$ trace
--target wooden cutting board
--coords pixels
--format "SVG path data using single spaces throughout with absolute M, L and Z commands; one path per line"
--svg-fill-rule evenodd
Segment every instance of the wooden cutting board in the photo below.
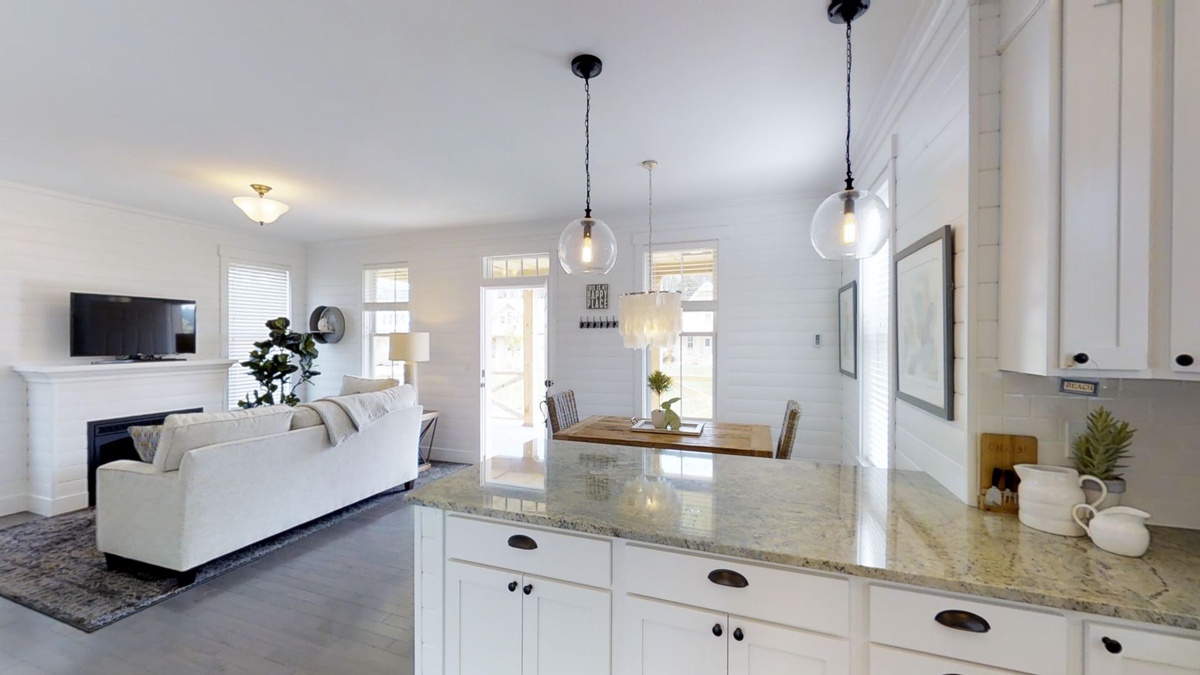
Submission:
M 983 510 L 1016 514 L 1018 510 L 1018 502 L 1012 481 L 1015 474 L 1012 470 L 1014 465 L 1024 463 L 1036 464 L 1038 460 L 1038 438 L 1030 436 L 983 433 L 980 442 L 980 470 L 979 491 L 977 495 L 977 506 Z M 989 496 L 989 489 L 993 488 L 995 469 L 1000 471 L 1000 487 Z M 1000 499 L 995 499 L 998 491 Z

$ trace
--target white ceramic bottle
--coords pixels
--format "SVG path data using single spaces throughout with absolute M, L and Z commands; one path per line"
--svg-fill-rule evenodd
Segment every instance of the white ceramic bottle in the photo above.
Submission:
M 1091 507 L 1099 504 L 1107 495 L 1107 489 L 1103 481 L 1092 475 L 1080 476 L 1075 469 L 1048 465 L 1017 464 L 1014 468 L 1021 480 L 1018 495 L 1018 512 L 1020 523 L 1035 529 L 1064 536 L 1083 537 L 1086 531 L 1076 522 L 1073 513 L 1074 506 L 1082 502 L 1087 503 L 1082 486 L 1085 481 L 1093 481 L 1100 486 L 1100 498 L 1090 503 Z

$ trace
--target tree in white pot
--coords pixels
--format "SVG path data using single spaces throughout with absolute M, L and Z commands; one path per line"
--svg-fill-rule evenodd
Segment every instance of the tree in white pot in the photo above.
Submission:
M 1118 420 L 1105 407 L 1100 407 L 1088 414 L 1086 431 L 1072 440 L 1072 459 L 1078 473 L 1092 475 L 1105 481 L 1109 496 L 1097 508 L 1101 509 L 1118 505 L 1126 487 L 1125 482 L 1118 471 L 1127 467 L 1119 462 L 1130 457 L 1129 449 L 1136 429 L 1131 428 L 1128 422 Z M 1099 490 L 1091 489 L 1085 484 L 1084 489 L 1088 500 L 1093 502 L 1099 495 Z
M 661 407 L 661 396 L 673 386 L 673 379 L 669 376 L 660 370 L 655 370 L 647 376 L 647 386 L 655 395 L 655 408 L 651 413 L 651 421 L 655 428 L 662 429 L 667 427 L 667 417 L 666 412 Z

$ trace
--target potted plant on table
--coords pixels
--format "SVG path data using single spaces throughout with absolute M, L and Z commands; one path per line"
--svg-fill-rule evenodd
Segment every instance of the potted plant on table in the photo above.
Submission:
M 1128 422 L 1118 420 L 1105 407 L 1100 407 L 1088 414 L 1086 431 L 1075 438 L 1072 443 L 1072 458 L 1077 472 L 1094 476 L 1104 481 L 1108 490 L 1108 497 L 1095 508 L 1102 509 L 1118 505 L 1127 485 L 1117 470 L 1127 467 L 1118 463 L 1130 457 L 1129 448 L 1136 429 L 1131 428 Z M 1084 489 L 1088 501 L 1094 501 L 1099 495 L 1099 490 L 1090 487 L 1085 482 Z
M 676 397 L 667 401 L 661 402 L 651 413 L 651 421 L 654 427 L 658 429 L 670 428 L 678 429 L 680 422 L 678 414 L 670 410 L 670 406 L 681 399 Z M 673 379 L 660 370 L 656 370 L 647 377 L 647 386 L 656 395 L 656 399 L 661 399 L 662 395 L 673 386 Z M 674 420 L 674 427 L 670 424 Z

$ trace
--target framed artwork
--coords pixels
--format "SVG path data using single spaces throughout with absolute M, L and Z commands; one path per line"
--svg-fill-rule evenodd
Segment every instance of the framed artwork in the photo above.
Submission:
M 608 299 L 609 284 L 588 284 L 586 287 L 586 309 L 591 310 L 603 310 L 609 308 L 609 297 Z
M 921 239 L 897 254 L 894 262 L 896 330 L 895 370 L 897 386 L 897 398 L 947 420 L 953 420 L 953 255 L 951 227 L 947 225 Z
M 852 281 L 839 289 L 838 296 L 839 364 L 839 369 L 842 374 L 857 380 L 857 348 L 858 344 L 857 317 L 857 281 Z

